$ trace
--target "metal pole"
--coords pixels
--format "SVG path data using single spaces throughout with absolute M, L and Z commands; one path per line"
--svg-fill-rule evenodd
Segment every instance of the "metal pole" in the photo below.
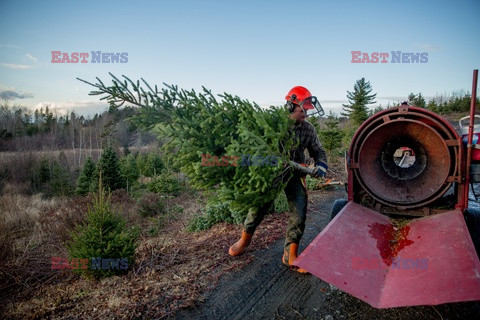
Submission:
M 472 151 L 473 145 L 472 147 L 473 132 L 475 119 L 476 99 L 477 85 L 478 73 L 478 69 L 473 70 L 472 92 L 471 96 L 470 115 L 470 120 L 468 134 L 467 150 L 466 163 L 466 167 L 465 171 L 466 175 L 465 180 L 465 203 L 467 209 L 468 207 L 469 192 L 470 174 L 471 170 L 470 168 L 472 155 Z

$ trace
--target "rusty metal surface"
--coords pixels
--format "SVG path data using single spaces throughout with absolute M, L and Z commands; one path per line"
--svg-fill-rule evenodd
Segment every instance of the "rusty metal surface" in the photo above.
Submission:
M 480 264 L 464 221 L 462 213 L 458 210 L 413 220 L 391 220 L 385 216 L 353 202 L 349 202 L 295 261 L 295 265 L 305 269 L 314 275 L 348 293 L 378 308 L 420 305 L 433 305 L 451 302 L 480 300 Z
M 350 149 L 347 167 L 349 175 L 349 200 L 360 202 L 358 195 L 363 191 L 367 192 L 375 201 L 401 210 L 423 207 L 437 200 L 449 189 L 453 182 L 461 181 L 462 169 L 462 155 L 460 138 L 451 125 L 444 119 L 438 115 L 421 108 L 403 106 L 386 110 L 371 117 L 358 129 L 354 136 Z M 415 159 L 408 168 L 400 167 L 395 161 L 394 156 L 399 148 L 409 148 Z
M 418 203 L 424 203 L 430 199 L 434 198 L 445 183 L 449 175 L 451 163 L 448 148 L 443 138 L 431 127 L 419 121 L 402 119 L 383 124 L 371 131 L 362 143 L 358 161 L 359 166 L 358 173 L 366 188 L 375 195 L 386 203 L 397 205 L 414 205 Z M 415 150 L 416 160 L 410 168 L 402 168 L 395 163 L 393 157 L 395 150 L 405 145 Z

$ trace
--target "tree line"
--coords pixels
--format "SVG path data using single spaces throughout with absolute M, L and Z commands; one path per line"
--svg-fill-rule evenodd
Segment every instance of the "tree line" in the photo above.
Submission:
M 156 140 L 155 136 L 150 133 L 143 132 L 133 123 L 126 120 L 139 112 L 134 107 L 127 107 L 120 109 L 111 107 L 106 111 L 100 114 L 96 114 L 92 117 L 86 118 L 82 115 L 78 115 L 73 111 L 66 115 L 61 115 L 47 106 L 32 111 L 23 106 L 11 106 L 5 100 L 0 106 L 0 151 L 21 151 L 54 150 L 66 149 L 77 150 L 80 155 L 83 150 L 102 149 L 108 141 L 113 141 L 120 146 L 131 147 L 140 147 Z M 78 158 L 76 164 L 81 165 L 84 160 Z
M 157 140 L 155 135 L 146 131 L 156 118 L 156 114 L 146 116 L 140 112 L 139 108 L 127 106 L 120 108 L 112 104 L 108 110 L 87 119 L 72 112 L 67 115 L 59 115 L 47 106 L 33 111 L 20 106 L 10 106 L 5 100 L 0 106 L 0 151 L 66 150 L 66 154 L 62 153 L 56 157 L 40 157 L 35 155 L 19 156 L 8 162 L 18 168 L 12 171 L 5 166 L 0 171 L 0 180 L 6 181 L 8 177 L 29 185 L 29 190 L 34 192 L 44 189 L 48 181 L 48 194 L 73 193 L 77 187 L 77 180 L 88 157 L 92 158 L 88 164 L 90 172 L 94 172 L 92 162 L 97 161 L 109 142 L 116 148 L 123 146 L 126 151 L 130 147 L 140 146 Z M 347 91 L 348 103 L 343 105 L 343 112 L 340 117 L 330 114 L 326 118 L 313 121 L 323 144 L 331 159 L 347 150 L 355 130 L 370 116 L 384 109 L 381 105 L 373 108 L 368 106 L 375 104 L 376 95 L 373 91 L 372 85 L 364 77 L 355 82 L 353 91 Z M 439 96 L 427 101 L 421 93 L 410 93 L 405 101 L 409 104 L 427 109 L 443 115 L 458 112 L 468 113 L 470 105 L 470 95 L 460 92 L 447 96 Z M 139 166 L 141 161 L 138 157 L 128 156 L 122 158 L 123 163 L 122 176 L 131 183 L 139 176 L 135 165 Z M 84 185 L 81 193 L 92 189 L 91 181 Z M 99 181 L 96 176 L 93 181 Z
M 139 109 L 129 106 L 118 108 L 112 104 L 106 112 L 86 118 L 82 115 L 78 115 L 73 111 L 66 115 L 61 115 L 47 106 L 32 111 L 24 107 L 16 105 L 10 106 L 6 99 L 0 105 L 0 151 L 25 151 L 70 149 L 78 152 L 79 156 L 75 159 L 78 166 L 82 165 L 85 160 L 81 155 L 83 150 L 103 149 L 107 141 L 114 141 L 118 146 L 131 147 L 139 147 L 155 141 L 155 135 L 138 129 Z M 371 115 L 391 106 L 382 107 L 381 105 L 369 109 L 369 105 L 375 104 L 376 94 L 372 93 L 372 86 L 364 77 L 355 82 L 353 91 L 347 91 L 348 103 L 342 105 L 343 112 L 340 117 L 329 116 L 323 129 L 334 130 L 334 121 L 343 122 L 348 120 L 355 129 Z M 437 96 L 427 101 L 421 93 L 410 93 L 405 101 L 409 104 L 424 108 L 442 115 L 460 112 L 468 112 L 470 105 L 470 94 L 459 92 L 454 92 L 449 96 Z M 137 119 L 136 123 L 126 119 Z M 344 134 L 350 136 L 349 132 Z

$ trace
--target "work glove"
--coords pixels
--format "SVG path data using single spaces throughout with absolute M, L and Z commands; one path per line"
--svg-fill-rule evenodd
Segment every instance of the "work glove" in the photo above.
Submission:
M 321 161 L 320 161 L 318 162 L 317 162 L 313 172 L 313 177 L 316 178 L 326 177 L 328 166 L 327 164 Z

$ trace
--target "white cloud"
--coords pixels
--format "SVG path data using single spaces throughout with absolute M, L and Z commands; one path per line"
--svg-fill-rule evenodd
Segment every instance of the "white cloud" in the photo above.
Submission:
M 37 63 L 38 59 L 37 61 L 37 58 L 36 58 L 29 53 L 27 53 L 26 55 L 26 59 L 27 58 L 34 62 L 35 63 Z
M 0 91 L 16 91 L 15 87 L 10 86 L 6 86 L 2 84 L 0 84 Z
M 11 69 L 30 69 L 34 68 L 34 67 L 30 65 L 18 64 L 14 64 L 0 63 L 1 66 Z
M 49 109 L 54 111 L 59 115 L 65 115 L 69 114 L 73 111 L 78 115 L 88 116 L 93 115 L 96 113 L 101 113 L 105 111 L 108 107 L 105 102 L 95 101 L 77 101 L 75 102 L 69 101 L 65 102 L 41 102 L 30 108 L 33 110 L 42 108 L 44 109 L 48 106 Z

